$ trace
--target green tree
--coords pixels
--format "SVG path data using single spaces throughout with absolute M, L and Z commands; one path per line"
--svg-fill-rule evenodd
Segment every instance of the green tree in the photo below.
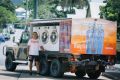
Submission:
M 15 8 L 12 2 L 10 1 L 12 0 L 0 0 L 0 25 L 13 22 L 16 20 L 15 12 Z
M 0 0 L 0 6 L 7 8 L 5 9 L 12 11 L 10 12 L 14 12 L 15 8 L 15 7 L 12 2 L 11 0 Z
M 101 18 L 105 18 L 105 19 L 113 21 L 117 21 L 119 27 L 120 23 L 120 0 L 107 0 L 107 4 L 105 6 L 101 6 L 100 11 L 101 9 L 100 16 L 101 14 Z
M 23 0 L 23 3 L 16 6 L 20 6 L 26 9 L 27 7 L 29 11 L 32 10 L 33 10 L 34 5 L 33 7 L 34 4 L 34 0 Z M 27 3 L 28 3 L 28 4 L 27 5 Z
M 4 7 L 0 6 L 0 24 L 8 23 L 15 22 L 16 18 L 15 14 L 9 10 L 8 10 Z
M 86 7 L 86 14 L 87 12 L 86 17 L 91 17 L 90 5 L 89 1 L 90 3 L 90 0 L 61 0 L 59 4 L 60 4 L 60 7 L 61 5 L 64 12 L 66 8 L 67 10 L 66 9 L 67 12 L 65 13 L 75 13 L 74 8 L 75 7 L 79 9 L 84 9 L 82 8 Z
M 42 19 L 47 18 L 53 18 L 57 16 L 55 14 L 51 12 L 51 9 L 49 4 L 46 3 L 44 4 L 39 5 L 38 13 L 38 17 Z
M 89 0 L 37 0 L 39 1 L 38 16 L 40 18 L 63 18 L 67 17 L 67 14 L 75 14 L 75 12 L 74 7 L 78 8 L 82 8 L 81 9 L 85 7 L 86 7 L 86 11 L 87 11 L 86 17 L 91 17 L 90 6 L 89 2 L 91 1 Z M 27 7 L 29 8 L 28 9 L 32 11 L 32 14 L 30 15 L 33 15 L 33 10 L 34 0 L 28 0 L 28 5 L 31 5 Z M 63 8 L 60 10 L 58 10 L 57 7 L 60 6 Z M 25 8 L 26 6 L 26 2 L 24 6 Z
M 48 10 L 44 13 L 47 14 L 47 12 L 48 12 L 54 15 L 53 17 L 61 18 L 62 16 L 62 18 L 67 17 L 67 14 L 75 14 L 75 12 L 74 7 L 78 8 L 82 8 L 81 9 L 85 7 L 86 7 L 86 13 L 87 11 L 86 17 L 91 17 L 90 6 L 89 1 L 91 0 L 39 0 L 39 6 L 40 6 L 44 4 L 46 5 L 46 3 L 49 8 L 50 9 L 46 9 Z M 43 12 L 46 10 L 45 7 L 43 9 L 39 10 L 39 13 L 42 13 L 40 15 L 44 15 Z M 62 9 L 60 11 L 56 8 L 59 6 L 61 6 Z
M 60 0 L 39 0 L 39 4 L 38 17 L 41 18 L 65 18 L 66 17 L 66 13 L 63 11 L 61 11 L 57 10 L 57 6 L 58 6 Z

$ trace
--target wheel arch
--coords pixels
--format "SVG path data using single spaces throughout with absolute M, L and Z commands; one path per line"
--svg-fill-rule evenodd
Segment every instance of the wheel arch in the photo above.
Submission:
M 14 50 L 12 49 L 8 49 L 6 52 L 6 56 L 8 56 L 10 54 L 14 56 Z

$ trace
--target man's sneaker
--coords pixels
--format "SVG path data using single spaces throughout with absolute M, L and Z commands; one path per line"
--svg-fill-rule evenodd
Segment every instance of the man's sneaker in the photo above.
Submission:
M 37 76 L 40 76 L 40 73 L 37 73 Z

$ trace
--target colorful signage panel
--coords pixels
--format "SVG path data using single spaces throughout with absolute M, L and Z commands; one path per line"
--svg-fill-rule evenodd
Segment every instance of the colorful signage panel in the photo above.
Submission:
M 109 21 L 101 19 L 93 19 L 90 18 L 86 19 L 74 19 L 72 20 L 71 35 L 71 48 L 70 46 L 71 53 L 78 55 L 81 54 L 93 54 L 114 55 L 116 54 L 116 33 L 117 27 L 116 22 Z

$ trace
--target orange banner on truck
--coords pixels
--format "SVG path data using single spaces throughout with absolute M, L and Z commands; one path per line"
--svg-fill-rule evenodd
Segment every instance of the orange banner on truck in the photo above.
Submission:
M 93 19 L 90 18 L 86 19 L 74 19 L 72 20 L 71 37 L 71 42 L 70 49 L 72 53 L 77 55 L 82 54 L 93 54 L 110 55 L 115 55 L 116 53 L 116 36 L 117 26 L 116 22 L 108 21 L 109 20 L 97 19 Z

